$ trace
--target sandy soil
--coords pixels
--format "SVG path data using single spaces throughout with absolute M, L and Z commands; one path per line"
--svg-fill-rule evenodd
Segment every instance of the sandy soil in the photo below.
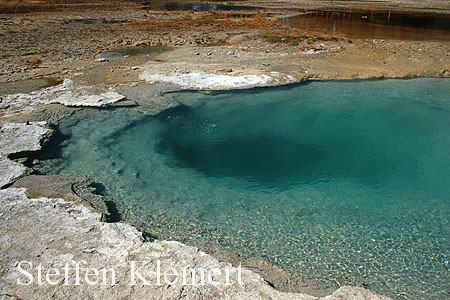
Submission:
M 356 8 L 356 1 L 300 1 L 280 1 L 275 2 L 261 1 L 245 1 L 238 4 L 272 7 L 266 10 L 247 12 L 197 12 L 149 11 L 130 6 L 120 9 L 83 10 L 55 12 L 40 12 L 25 14 L 0 14 L 0 83 L 22 81 L 21 83 L 0 85 L 0 93 L 26 92 L 43 85 L 29 79 L 49 77 L 58 80 L 74 76 L 83 85 L 96 85 L 103 88 L 117 84 L 138 81 L 143 69 L 162 74 L 171 74 L 174 70 L 182 72 L 200 71 L 208 73 L 235 75 L 281 73 L 277 84 L 312 78 L 338 79 L 429 76 L 450 76 L 450 42 L 426 42 L 358 39 L 353 41 L 341 36 L 332 38 L 312 32 L 296 32 L 276 22 L 278 17 L 292 14 L 292 7 L 301 8 L 339 7 Z M 132 57 L 116 61 L 96 62 L 104 50 L 140 44 L 173 46 L 174 50 L 155 57 Z M 389 7 L 406 11 L 416 10 L 450 12 L 450 4 L 446 1 L 383 1 L 371 2 L 370 7 L 383 8 Z M 69 21 L 101 20 L 115 23 L 109 24 L 67 24 Z M 301 35 L 309 37 L 297 43 L 289 43 L 289 36 L 297 37 Z M 358 9 L 366 8 L 369 2 L 358 2 Z

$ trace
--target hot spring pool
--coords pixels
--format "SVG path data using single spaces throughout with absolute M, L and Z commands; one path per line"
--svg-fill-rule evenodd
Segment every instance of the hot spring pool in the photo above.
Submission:
M 92 181 L 104 184 L 106 197 L 115 203 L 122 219 L 133 223 L 162 239 L 174 239 L 196 245 L 211 243 L 238 252 L 265 259 L 288 270 L 325 283 L 360 285 L 397 299 L 448 299 L 450 295 L 450 217 L 450 79 L 415 79 L 407 80 L 316 82 L 296 86 L 222 93 L 212 95 L 190 92 L 172 94 L 182 105 L 149 117 L 132 108 L 110 109 L 85 109 L 62 121 L 59 128 L 60 133 L 44 151 L 47 158 L 35 166 L 37 171 L 56 174 L 87 174 Z

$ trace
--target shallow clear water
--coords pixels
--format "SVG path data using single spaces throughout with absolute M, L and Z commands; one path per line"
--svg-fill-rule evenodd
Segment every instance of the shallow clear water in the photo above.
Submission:
M 55 157 L 42 162 L 38 169 L 43 172 L 87 174 L 92 180 L 105 184 L 107 197 L 115 203 L 122 218 L 132 222 L 163 239 L 175 239 L 194 244 L 211 243 L 236 251 L 263 258 L 307 278 L 329 283 L 361 285 L 398 299 L 449 299 L 450 287 L 449 257 L 450 213 L 450 80 L 420 79 L 408 80 L 317 82 L 296 86 L 204 95 L 199 93 L 179 93 L 172 96 L 186 105 L 165 111 L 152 118 L 132 109 L 100 110 L 82 110 L 60 124 L 61 135 L 45 152 Z

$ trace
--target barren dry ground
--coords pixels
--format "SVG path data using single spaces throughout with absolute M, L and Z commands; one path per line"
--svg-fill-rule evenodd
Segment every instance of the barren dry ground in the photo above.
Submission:
M 289 28 L 277 21 L 281 17 L 295 14 L 305 9 L 322 9 L 371 10 L 388 9 L 413 12 L 431 12 L 450 13 L 450 5 L 448 1 L 280 1 L 235 1 L 240 5 L 258 6 L 262 9 L 247 11 L 221 11 L 213 12 L 152 10 L 143 2 L 106 1 L 94 4 L 84 1 L 2 1 L 3 12 L 0 16 L 0 71 L 1 93 L 7 93 L 31 90 L 62 79 L 75 76 L 84 84 L 96 85 L 101 88 L 121 83 L 138 81 L 139 69 L 135 66 L 144 66 L 164 74 L 178 70 L 182 72 L 199 71 L 235 75 L 280 72 L 280 82 L 310 78 L 366 78 L 385 77 L 448 76 L 450 68 L 450 44 L 447 40 L 435 42 L 357 39 Z M 133 45 L 161 45 L 173 47 L 173 50 L 154 57 L 132 57 L 117 61 L 97 62 L 102 52 L 113 48 Z M 69 24 L 70 21 L 100 20 L 104 24 Z M 23 81 L 38 78 L 42 80 Z

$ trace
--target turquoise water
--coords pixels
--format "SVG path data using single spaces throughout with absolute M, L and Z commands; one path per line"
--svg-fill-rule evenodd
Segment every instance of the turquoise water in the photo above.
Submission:
M 317 82 L 291 87 L 263 89 L 205 95 L 200 93 L 179 93 L 171 95 L 183 105 L 150 117 L 135 109 L 81 110 L 60 124 L 60 134 L 44 152 L 53 159 L 44 160 L 35 168 L 41 172 L 86 174 L 94 181 L 104 184 L 106 197 L 115 203 L 122 218 L 144 228 L 161 239 L 176 239 L 195 245 L 210 243 L 267 260 L 286 269 L 327 284 L 360 285 L 397 299 L 450 299 L 449 255 L 450 251 L 450 80 L 419 79 L 373 81 Z

